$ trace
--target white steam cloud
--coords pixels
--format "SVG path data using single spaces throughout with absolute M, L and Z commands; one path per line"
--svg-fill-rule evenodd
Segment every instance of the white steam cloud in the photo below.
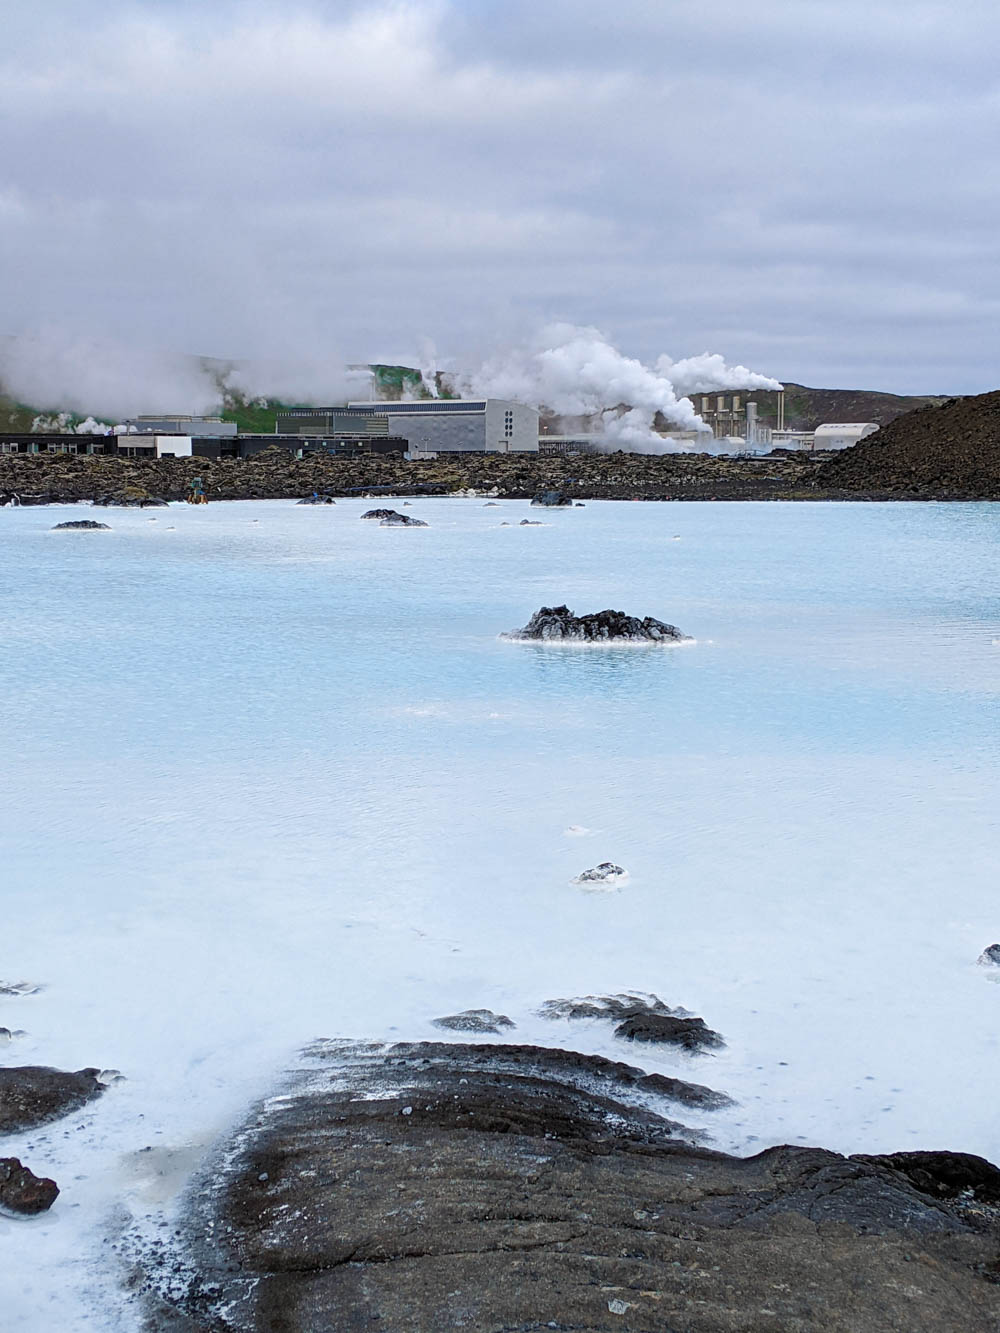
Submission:
M 273 398 L 289 404 L 333 405 L 368 396 L 372 376 L 369 367 L 345 365 L 341 357 L 326 349 L 286 362 L 225 362 L 169 353 L 102 339 L 47 332 L 0 340 L 0 385 L 10 397 L 43 411 L 36 419 L 48 428 L 67 419 L 63 413 L 91 414 L 110 422 L 145 414 L 211 415 L 220 412 L 226 391 L 255 402 Z M 675 361 L 663 354 L 652 367 L 619 351 L 595 328 L 553 323 L 528 343 L 487 360 L 477 372 L 450 373 L 446 377 L 450 390 L 469 396 L 510 398 L 567 417 L 585 418 L 602 448 L 662 454 L 705 447 L 701 440 L 679 442 L 653 428 L 658 424 L 701 433 L 706 429 L 688 393 L 781 388 L 776 380 L 710 353 Z M 428 341 L 415 358 L 424 390 L 436 396 L 435 349 Z
M 661 453 L 701 447 L 696 444 L 682 444 L 653 430 L 657 414 L 679 429 L 701 431 L 706 428 L 686 394 L 698 391 L 781 388 L 778 381 L 740 366 L 727 366 L 721 355 L 708 353 L 676 362 L 661 355 L 654 369 L 619 352 L 597 328 L 555 324 L 545 327 L 532 342 L 486 362 L 477 373 L 449 376 L 452 386 L 468 395 L 505 397 L 548 409 L 561 416 L 585 416 L 597 425 L 606 448 Z

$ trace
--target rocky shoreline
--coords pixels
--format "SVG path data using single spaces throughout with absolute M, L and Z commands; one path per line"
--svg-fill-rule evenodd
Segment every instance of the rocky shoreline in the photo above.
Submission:
M 462 1328 L 492 1333 L 562 1330 L 577 1333 L 879 1333 L 985 1333 L 1000 1326 L 1000 1170 L 979 1157 L 938 1151 L 845 1157 L 822 1149 L 778 1146 L 743 1160 L 703 1147 L 703 1134 L 673 1117 L 708 1113 L 726 1099 L 709 1089 L 568 1049 L 456 1042 L 317 1042 L 307 1053 L 313 1067 L 289 1072 L 195 1183 L 175 1247 L 134 1245 L 131 1284 L 144 1295 L 150 1329 L 188 1333 L 322 1333 L 330 1329 L 395 1333 Z
M 1000 1169 L 981 1157 L 947 1150 L 843 1155 L 820 1148 L 779 1145 L 744 1159 L 709 1148 L 712 1115 L 734 1105 L 725 1092 L 676 1074 L 650 1073 L 633 1061 L 653 1045 L 673 1048 L 677 1070 L 702 1069 L 725 1040 L 699 1017 L 645 993 L 546 1000 L 536 1012 L 553 1023 L 582 1018 L 612 1025 L 629 1062 L 558 1046 L 516 1044 L 513 1019 L 478 1008 L 432 1021 L 455 1037 L 426 1041 L 317 1040 L 216 1147 L 169 1214 L 155 1211 L 106 1219 L 124 1293 L 139 1304 L 148 1333 L 406 1333 L 462 1327 L 488 1333 L 613 1333 L 994 1333 L 1000 1325 Z M 19 1066 L 0 1069 L 0 1138 L 77 1113 L 120 1077 L 116 1072 Z M 56 1203 L 60 1187 L 14 1157 L 0 1157 L 0 1214 L 29 1221 Z M 36 993 L 39 986 L 15 982 L 0 989 L 11 1000 Z M 62 1207 L 75 1205 L 69 1180 Z
M 0 455 L 0 503 L 44 504 L 82 501 L 137 504 L 153 497 L 174 502 L 187 497 L 193 477 L 200 477 L 208 500 L 293 499 L 315 496 L 452 494 L 462 492 L 512 499 L 533 499 L 544 491 L 561 491 L 568 504 L 589 499 L 642 500 L 825 500 L 898 498 L 894 491 L 864 491 L 819 482 L 822 461 L 811 455 L 791 454 L 752 459 L 681 454 L 658 456 L 627 454 L 579 456 L 491 455 L 417 462 L 373 456 L 350 459 L 315 456 L 298 460 L 275 448 L 248 460 L 142 459 L 77 455 Z

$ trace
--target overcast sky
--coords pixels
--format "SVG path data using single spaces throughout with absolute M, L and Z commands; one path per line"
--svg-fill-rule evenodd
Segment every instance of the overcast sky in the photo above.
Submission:
M 786 381 L 931 393 L 974 392 L 1000 387 L 995 330 L 1000 306 L 998 145 L 1000 6 L 975 0 L 772 0 L 413 0 L 409 3 L 258 0 L 0 0 L 4 37 L 0 54 L 0 332 L 114 336 L 123 342 L 228 357 L 358 361 L 427 359 L 462 368 L 556 320 L 600 327 L 625 353 L 650 361 L 711 351 Z

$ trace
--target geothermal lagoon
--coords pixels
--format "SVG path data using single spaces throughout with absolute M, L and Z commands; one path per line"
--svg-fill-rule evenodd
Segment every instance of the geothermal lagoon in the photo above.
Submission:
M 1000 607 L 995 592 L 997 504 L 589 504 L 584 508 L 532 511 L 526 502 L 414 498 L 405 512 L 429 526 L 387 530 L 358 520 L 371 500 L 308 508 L 280 500 L 141 510 L 61 506 L 0 510 L 0 707 L 4 760 L 2 981 L 38 983 L 38 993 L 0 996 L 0 1026 L 23 1032 L 0 1049 L 3 1063 L 118 1070 L 125 1076 L 84 1109 L 3 1146 L 62 1188 L 53 1210 L 30 1223 L 0 1218 L 0 1305 L 5 1329 L 135 1330 L 140 1313 L 120 1291 L 130 1227 L 167 1239 L 185 1186 L 206 1156 L 315 1038 L 441 1039 L 434 1018 L 476 1007 L 511 1016 L 515 1040 L 594 1053 L 713 1086 L 736 1104 L 696 1116 L 709 1146 L 744 1155 L 776 1143 L 815 1144 L 846 1153 L 945 1147 L 999 1159 L 1000 972 L 975 961 L 1000 935 L 996 861 L 1000 791 Z M 547 999 L 631 990 L 650 992 L 705 1019 L 727 1044 L 699 1054 L 623 1043 L 606 1023 L 540 1017 Z M 611 608 L 676 624 L 694 642 L 617 648 L 504 641 L 540 607 L 563 604 L 580 614 Z M 574 880 L 605 861 L 628 872 L 598 893 Z M 88 516 L 112 530 L 52 532 L 55 524 Z

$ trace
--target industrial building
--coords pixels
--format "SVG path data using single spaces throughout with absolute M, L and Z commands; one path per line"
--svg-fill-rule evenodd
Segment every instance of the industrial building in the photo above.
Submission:
M 157 416 L 141 415 L 122 422 L 116 429 L 116 434 L 130 434 L 175 435 L 201 438 L 235 436 L 238 432 L 237 423 L 216 417 L 177 415 Z
M 305 436 L 351 430 L 374 436 L 392 434 L 407 439 L 409 457 L 416 460 L 444 453 L 538 452 L 538 410 L 509 400 L 487 399 L 440 399 L 413 401 L 350 403 L 345 407 L 301 409 L 277 415 L 277 432 Z
M 818 450 L 838 450 L 851 447 L 864 438 L 881 429 L 877 423 L 825 423 L 818 426 L 814 433 L 814 448 Z

